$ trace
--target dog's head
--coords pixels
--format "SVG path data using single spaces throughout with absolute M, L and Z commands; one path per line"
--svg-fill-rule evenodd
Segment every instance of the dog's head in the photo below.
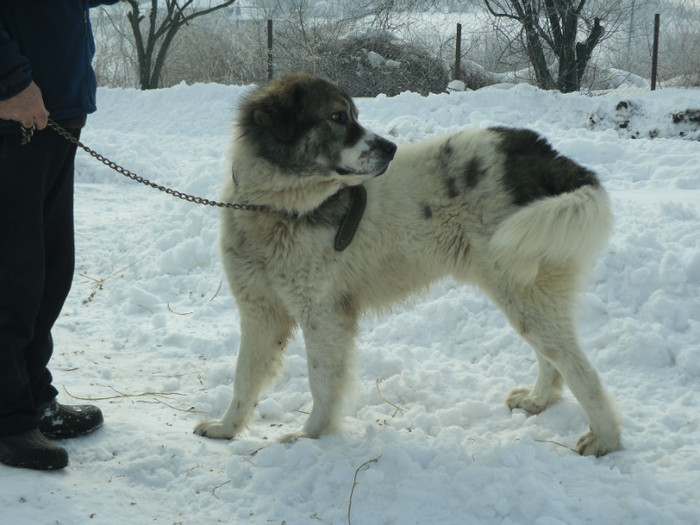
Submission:
M 342 89 L 330 81 L 307 74 L 294 74 L 279 79 L 255 91 L 247 97 L 241 108 L 238 123 L 239 132 L 256 150 L 257 155 L 274 164 L 301 174 L 312 172 L 334 175 L 357 175 L 371 177 L 379 175 L 386 170 L 396 151 L 395 144 L 363 128 L 357 121 L 357 109 L 352 100 Z

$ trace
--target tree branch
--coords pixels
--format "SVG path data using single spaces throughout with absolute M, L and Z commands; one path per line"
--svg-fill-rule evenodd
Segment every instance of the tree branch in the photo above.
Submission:
M 484 0 L 486 6 L 489 11 L 494 17 L 501 18 L 507 18 L 520 21 L 519 17 L 514 15 L 503 12 L 496 12 L 491 6 L 491 4 L 489 0 Z M 503 8 L 499 5 L 499 7 Z
M 165 0 L 165 12 L 159 24 L 158 21 L 158 0 L 151 0 L 148 29 L 146 35 L 141 31 L 141 21 L 145 18 L 140 14 L 139 0 L 127 0 L 131 6 L 132 11 L 126 14 L 132 28 L 138 58 L 141 89 L 151 89 L 157 87 L 166 58 L 171 45 L 179 29 L 194 19 L 208 14 L 231 5 L 236 0 L 228 0 L 198 11 L 192 6 L 193 11 L 187 14 L 187 9 L 193 5 L 194 0 L 185 0 L 181 2 L 177 0 Z
M 545 8 L 548 17 L 553 39 L 553 50 L 560 48 L 563 40 L 561 28 L 559 15 L 554 4 L 554 0 L 544 0 Z

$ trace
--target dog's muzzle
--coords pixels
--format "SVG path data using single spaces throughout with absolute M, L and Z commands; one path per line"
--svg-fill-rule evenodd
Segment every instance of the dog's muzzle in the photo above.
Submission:
M 366 142 L 366 149 L 361 153 L 360 158 L 362 167 L 358 168 L 339 166 L 334 169 L 340 175 L 366 175 L 375 177 L 384 173 L 393 159 L 397 149 L 396 144 L 379 136 L 378 135 Z
M 390 141 L 380 137 L 376 137 L 378 138 L 372 143 L 372 146 L 379 150 L 381 153 L 384 166 L 374 175 L 379 176 L 383 174 L 388 168 L 390 163 L 393 159 L 397 150 L 397 145 Z

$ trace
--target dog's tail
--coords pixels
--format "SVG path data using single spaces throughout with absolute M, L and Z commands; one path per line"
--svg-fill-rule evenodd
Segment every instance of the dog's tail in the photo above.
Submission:
M 613 218 L 609 197 L 599 184 L 589 184 L 569 192 L 537 200 L 520 209 L 501 223 L 490 241 L 490 254 L 496 264 L 520 284 L 530 284 L 537 276 L 541 264 L 567 265 L 575 268 L 579 274 L 593 265 L 596 257 L 608 240 L 613 224 Z

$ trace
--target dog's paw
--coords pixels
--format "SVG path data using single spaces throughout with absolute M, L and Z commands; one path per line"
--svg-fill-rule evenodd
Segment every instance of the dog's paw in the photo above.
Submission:
M 602 436 L 590 430 L 590 431 L 580 438 L 577 444 L 577 452 L 583 456 L 594 456 L 599 457 L 611 452 L 617 451 L 620 447 L 619 438 L 615 435 L 608 437 Z
M 511 410 L 518 408 L 522 409 L 531 414 L 537 414 L 543 411 L 549 404 L 549 400 L 541 397 L 533 395 L 533 387 L 522 387 L 511 390 L 507 398 L 506 402 Z
M 234 437 L 236 433 L 235 429 L 225 425 L 220 420 L 214 419 L 206 419 L 199 422 L 194 429 L 194 433 L 206 437 L 217 439 L 230 439 Z
M 279 440 L 280 443 L 287 444 L 291 444 L 295 443 L 300 439 L 308 438 L 312 438 L 312 436 L 309 436 L 306 432 L 302 430 L 297 432 L 289 433 L 282 436 Z

